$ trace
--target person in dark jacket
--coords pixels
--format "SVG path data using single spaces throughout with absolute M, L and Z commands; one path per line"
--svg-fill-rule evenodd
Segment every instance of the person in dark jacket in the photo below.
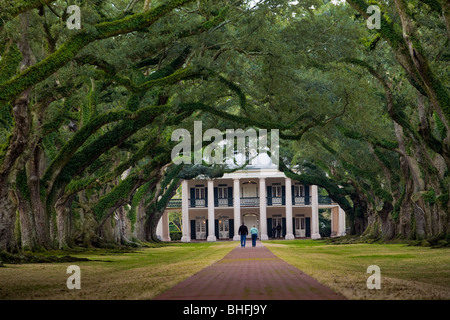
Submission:
M 246 243 L 246 238 L 248 234 L 248 229 L 245 225 L 243 221 L 242 224 L 239 229 L 238 234 L 240 235 L 241 243 L 241 247 L 245 247 Z
M 280 224 L 278 224 L 277 228 L 276 226 L 277 233 L 277 237 L 280 238 L 281 236 L 281 232 L 282 228 Z

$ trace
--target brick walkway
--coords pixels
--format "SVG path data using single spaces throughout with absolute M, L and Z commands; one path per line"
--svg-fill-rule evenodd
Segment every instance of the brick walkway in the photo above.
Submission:
M 336 293 L 329 288 L 321 284 L 311 277 L 304 274 L 296 268 L 275 256 L 271 251 L 258 242 L 257 247 L 252 248 L 247 241 L 247 248 L 238 247 L 234 249 L 221 260 L 217 262 L 178 284 L 155 298 L 155 300 L 309 300 L 318 299 L 322 300 L 331 299 L 345 299 L 344 297 Z

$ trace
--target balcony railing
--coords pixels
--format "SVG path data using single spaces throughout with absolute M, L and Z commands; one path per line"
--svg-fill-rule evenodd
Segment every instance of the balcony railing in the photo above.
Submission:
M 225 207 L 232 206 L 233 203 L 232 198 L 219 198 L 217 199 L 216 200 L 216 207 Z
M 246 207 L 259 207 L 259 197 L 244 197 L 240 198 L 241 206 Z M 233 207 L 233 198 L 218 198 L 215 202 L 215 207 Z M 267 197 L 267 206 L 276 206 L 285 205 L 284 197 Z M 311 204 L 311 197 L 293 197 L 292 205 L 307 205 Z M 195 199 L 193 204 L 190 198 L 188 201 L 189 207 L 196 207 L 203 208 L 207 206 L 206 199 Z M 171 199 L 168 204 L 167 208 L 181 208 L 182 204 L 182 199 Z M 327 196 L 319 196 L 318 200 L 319 204 L 325 205 L 332 204 L 331 198 Z
M 311 197 L 300 196 L 296 196 L 294 197 L 293 198 L 293 205 L 309 205 L 311 202 Z
M 206 199 L 195 199 L 195 207 L 205 207 L 206 205 Z
M 285 204 L 285 197 L 267 197 L 267 203 L 273 205 L 278 206 L 276 205 L 281 205 Z
M 169 202 L 167 206 L 167 208 L 181 208 L 182 206 L 182 199 L 173 199 L 169 200 Z
M 259 197 L 242 197 L 240 203 L 240 205 L 246 207 L 244 206 L 251 207 L 258 207 L 259 205 Z

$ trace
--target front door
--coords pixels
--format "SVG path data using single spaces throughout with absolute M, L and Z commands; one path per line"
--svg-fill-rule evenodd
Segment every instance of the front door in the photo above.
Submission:
M 206 219 L 204 218 L 197 218 L 196 221 L 196 239 L 206 239 Z
M 305 237 L 305 218 L 303 217 L 295 217 L 295 236 L 298 237 Z
M 247 238 L 251 238 L 250 229 L 255 225 L 259 232 L 258 216 L 257 218 L 257 216 L 253 214 L 248 214 L 250 215 L 244 215 L 243 220 L 245 225 L 247 226 L 248 230 L 249 234 L 248 232 Z
M 229 219 L 225 219 L 221 218 L 223 219 L 219 219 L 219 238 L 222 239 L 228 239 L 229 237 Z
M 273 217 L 272 220 L 272 228 L 274 228 L 276 229 L 275 234 L 275 236 L 276 238 L 284 236 L 283 235 L 283 228 L 282 217 Z M 276 228 L 279 226 L 280 226 L 281 229 Z

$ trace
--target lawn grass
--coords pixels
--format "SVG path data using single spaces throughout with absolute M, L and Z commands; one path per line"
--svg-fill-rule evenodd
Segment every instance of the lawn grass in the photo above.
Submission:
M 87 258 L 91 260 L 70 263 L 8 264 L 0 269 L 0 299 L 56 299 L 151 299 L 183 280 L 222 258 L 236 246 L 236 242 L 223 242 L 211 243 L 203 242 L 201 243 L 175 243 L 153 248 L 145 248 L 131 251 L 115 253 L 110 250 L 95 250 L 84 252 L 69 252 L 71 256 Z M 67 278 L 71 275 L 66 273 L 68 265 L 78 265 L 81 270 L 81 290 L 68 290 L 66 284 Z M 54 252 L 52 254 L 67 255 L 67 252 Z
M 269 241 L 264 244 L 277 256 L 341 294 L 350 299 L 450 299 L 450 248 L 433 249 L 428 247 L 416 247 L 403 244 L 356 244 L 334 245 L 322 240 L 290 240 L 288 241 Z M 366 283 L 368 278 L 371 274 L 365 273 L 369 265 L 376 265 L 380 267 L 381 275 L 381 290 L 368 290 Z
M 90 261 L 58 263 L 6 264 L 6 267 L 0 268 L 0 300 L 13 299 L 150 299 L 222 258 L 236 246 L 236 242 L 173 243 L 153 248 L 145 248 L 124 252 L 105 250 L 50 252 L 62 256 L 67 255 L 90 259 Z M 349 299 L 450 299 L 450 248 L 413 247 L 402 244 L 357 244 L 333 245 L 321 240 L 299 240 L 277 241 L 265 241 L 266 246 L 276 255 Z M 66 272 L 68 265 L 77 264 L 81 269 L 81 290 L 67 290 L 66 281 L 69 276 Z M 381 270 L 381 290 L 368 290 L 366 284 L 367 278 L 371 275 L 366 272 L 368 265 L 378 265 Z

